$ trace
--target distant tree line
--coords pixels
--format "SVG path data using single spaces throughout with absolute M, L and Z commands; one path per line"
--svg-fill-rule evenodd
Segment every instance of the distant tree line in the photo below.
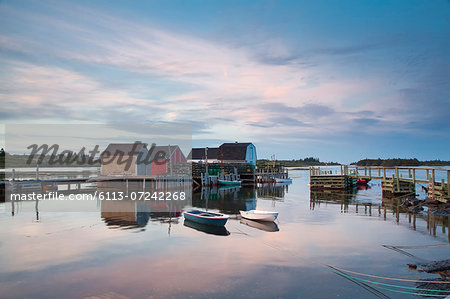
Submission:
M 309 166 L 330 165 L 340 165 L 339 163 L 335 162 L 321 162 L 319 158 L 311 157 L 307 157 L 303 159 L 281 160 L 277 160 L 275 161 L 276 165 L 281 165 L 285 167 L 299 167 Z M 259 166 L 266 165 L 272 163 L 273 163 L 273 161 L 266 159 L 262 159 L 257 161 L 257 165 Z
M 93 163 L 88 163 L 89 156 L 87 155 L 80 157 L 73 158 L 69 160 L 70 156 L 66 155 L 57 155 L 52 157 L 51 155 L 46 155 L 43 159 L 39 164 L 40 167 L 85 167 L 83 166 L 90 167 L 88 166 L 99 167 L 101 162 L 97 161 Z M 37 158 L 31 160 L 29 155 L 10 154 L 0 151 L 0 168 L 4 168 L 6 159 L 9 167 L 36 167 Z M 50 161 L 59 159 L 66 163 L 56 163 Z M 79 161 L 87 161 L 84 163 Z
M 383 159 L 380 158 L 376 159 L 364 159 L 354 163 L 351 165 L 364 166 L 380 166 L 384 167 L 405 166 L 450 166 L 450 161 L 432 160 L 424 161 L 420 161 L 416 158 L 406 159 L 397 158 L 387 159 Z

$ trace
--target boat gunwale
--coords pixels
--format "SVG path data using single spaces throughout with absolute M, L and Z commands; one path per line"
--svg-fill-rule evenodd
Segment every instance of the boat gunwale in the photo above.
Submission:
M 184 215 L 188 215 L 200 218 L 209 219 L 215 219 L 220 220 L 229 219 L 229 216 L 227 215 L 214 213 L 212 214 L 222 215 L 220 216 L 202 216 L 199 214 L 195 214 L 188 212 L 183 212 Z
M 251 214 L 260 215 L 278 215 L 279 213 L 280 212 L 270 211 L 254 210 L 246 211 L 240 210 L 240 212 Z

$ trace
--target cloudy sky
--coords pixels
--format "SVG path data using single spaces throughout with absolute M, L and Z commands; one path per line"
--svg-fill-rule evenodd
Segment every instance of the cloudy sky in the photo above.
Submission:
M 312 156 L 328 161 L 351 162 L 362 158 L 415 157 L 422 159 L 450 159 L 450 1 L 332 1 L 140 1 L 0 1 L 0 122 L 4 124 L 25 123 L 56 124 L 175 123 L 192 125 L 193 146 L 214 146 L 231 141 L 253 142 L 257 146 L 259 158 L 277 157 L 291 159 Z

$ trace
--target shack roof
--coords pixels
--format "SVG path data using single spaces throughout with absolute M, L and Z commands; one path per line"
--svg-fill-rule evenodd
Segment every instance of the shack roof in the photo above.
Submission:
M 152 152 L 150 158 L 151 161 L 155 160 L 156 157 L 156 160 L 164 159 L 168 159 L 179 147 L 178 145 L 170 145 L 170 156 L 169 153 L 169 146 L 156 146 L 152 149 L 151 147 Z
M 106 152 L 108 152 L 110 156 L 114 156 L 118 154 L 122 154 L 130 156 L 136 156 L 143 147 L 147 148 L 145 143 L 137 142 L 133 143 L 113 143 L 109 144 L 107 148 L 105 150 L 101 155 L 103 156 Z
M 188 156 L 188 159 L 198 160 L 202 160 L 205 159 L 205 148 L 193 148 L 190 154 L 190 156 Z M 208 155 L 208 159 L 216 159 L 216 161 L 219 157 L 218 152 L 219 154 L 219 148 L 208 148 L 207 155 Z
M 220 146 L 220 151 L 219 156 L 223 156 L 223 160 L 238 160 L 236 161 L 245 160 L 246 158 L 248 144 L 249 145 L 252 143 L 225 143 Z
M 248 145 L 253 143 L 223 143 L 220 147 L 216 148 L 208 148 L 207 155 L 208 155 L 208 159 L 225 160 L 243 161 L 246 157 L 247 149 Z M 191 152 L 188 157 L 188 159 L 199 160 L 205 160 L 205 148 L 193 148 Z

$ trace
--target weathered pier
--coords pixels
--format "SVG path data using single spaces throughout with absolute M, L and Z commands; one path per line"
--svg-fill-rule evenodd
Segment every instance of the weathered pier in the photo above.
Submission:
M 167 189 L 167 188 L 191 185 L 191 177 L 165 176 L 98 176 L 100 177 L 79 178 L 57 179 L 31 180 L 18 180 L 4 181 L 4 183 L 7 187 L 7 191 L 12 192 L 35 192 L 58 191 L 80 191 L 87 184 L 95 183 L 99 186 L 112 186 L 116 183 L 120 183 L 119 185 L 124 187 L 127 193 L 129 189 L 136 189 L 136 186 L 143 190 Z M 64 186 L 63 189 L 59 187 Z
M 358 180 L 364 179 L 368 180 L 377 179 L 381 180 L 383 197 L 393 197 L 411 194 L 416 192 L 416 184 L 422 184 L 422 186 L 427 192 L 427 197 L 444 202 L 448 202 L 450 198 L 449 192 L 450 188 L 450 169 L 442 168 L 404 167 L 364 167 L 341 165 L 340 169 L 336 172 L 332 170 L 315 167 L 310 167 L 310 186 L 311 190 L 333 189 L 340 190 L 352 189 L 356 184 Z

